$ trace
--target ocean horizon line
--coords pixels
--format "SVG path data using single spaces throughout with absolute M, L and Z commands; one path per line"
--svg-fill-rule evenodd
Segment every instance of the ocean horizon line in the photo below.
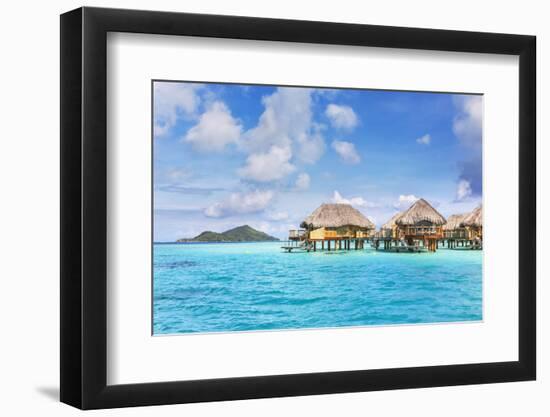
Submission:
M 191 241 L 187 242 L 169 241 L 165 241 L 161 242 L 153 241 L 153 244 L 218 244 L 222 243 L 227 244 L 250 243 L 270 243 L 283 242 L 286 240 L 279 239 L 277 240 L 255 241 L 207 241 L 209 242 L 203 241 Z

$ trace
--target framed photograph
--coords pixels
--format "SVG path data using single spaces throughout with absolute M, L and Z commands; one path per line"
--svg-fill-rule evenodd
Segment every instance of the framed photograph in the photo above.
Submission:
M 534 380 L 536 373 L 536 334 L 535 37 L 529 36 L 242 17 L 92 8 L 81 8 L 61 15 L 61 402 L 88 409 Z

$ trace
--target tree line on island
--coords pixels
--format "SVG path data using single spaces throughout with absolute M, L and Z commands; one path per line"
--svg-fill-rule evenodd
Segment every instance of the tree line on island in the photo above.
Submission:
M 247 225 L 243 225 L 220 233 L 209 231 L 205 231 L 192 238 L 181 238 L 176 241 L 180 243 L 189 242 L 253 242 L 274 241 L 278 241 L 279 239 L 257 230 Z

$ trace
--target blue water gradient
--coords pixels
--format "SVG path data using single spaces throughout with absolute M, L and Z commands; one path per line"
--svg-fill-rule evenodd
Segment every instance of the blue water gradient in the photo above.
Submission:
M 418 323 L 431 323 L 482 320 L 482 251 L 440 249 L 435 253 L 388 253 L 371 249 L 345 252 L 285 253 L 280 251 L 281 242 L 261 243 L 201 244 L 154 244 L 154 271 L 153 322 L 154 334 L 165 334 L 311 328 Z

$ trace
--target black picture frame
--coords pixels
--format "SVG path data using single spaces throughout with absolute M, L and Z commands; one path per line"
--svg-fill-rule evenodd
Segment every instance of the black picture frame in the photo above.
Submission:
M 61 328 L 61 401 L 82 409 L 89 409 L 322 394 L 532 380 L 536 378 L 536 70 L 536 38 L 531 36 L 288 20 L 163 12 L 94 8 L 83 7 L 61 15 L 61 304 L 60 312 Z M 299 374 L 119 385 L 107 386 L 107 272 L 107 180 L 106 41 L 108 32 L 120 32 L 345 45 L 517 55 L 519 59 L 519 233 L 519 361 L 504 362 Z

